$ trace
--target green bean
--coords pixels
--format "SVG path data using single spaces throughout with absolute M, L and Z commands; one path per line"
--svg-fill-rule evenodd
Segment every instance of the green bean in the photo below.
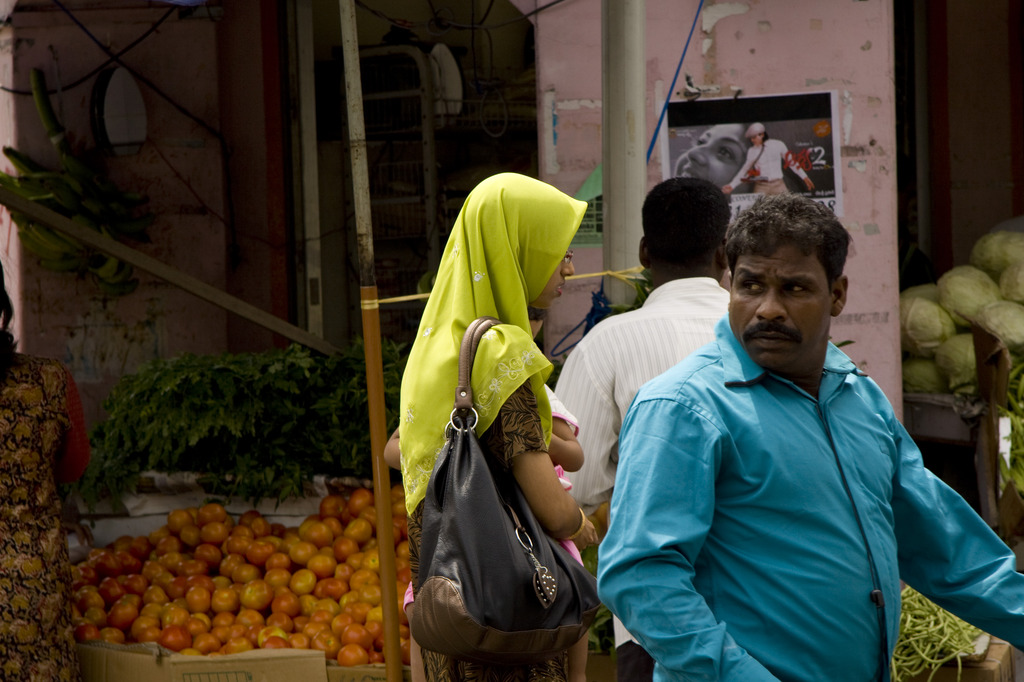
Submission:
M 935 604 L 908 585 L 901 592 L 902 607 L 900 621 L 900 632 L 891 661 L 891 676 L 893 682 L 902 682 L 930 669 L 929 682 L 939 667 L 955 659 L 957 663 L 959 680 L 962 660 L 962 656 L 974 653 L 974 641 L 981 631 Z

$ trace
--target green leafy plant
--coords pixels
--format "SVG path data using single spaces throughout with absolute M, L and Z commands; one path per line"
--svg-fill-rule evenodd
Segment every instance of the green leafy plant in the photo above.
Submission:
M 280 500 L 303 495 L 303 484 L 317 475 L 370 477 L 373 468 L 369 436 L 364 348 L 359 338 L 342 353 L 326 358 L 297 345 L 261 353 L 206 356 L 189 354 L 154 361 L 118 381 L 103 405 L 109 416 L 89 433 L 94 455 L 76 489 L 91 509 L 103 498 L 117 504 L 125 493 L 134 489 L 143 471 L 196 472 L 203 489 L 212 495 L 237 497 L 254 501 L 267 498 Z M 406 358 L 404 347 L 384 339 L 382 347 L 388 434 L 397 424 L 400 384 Z

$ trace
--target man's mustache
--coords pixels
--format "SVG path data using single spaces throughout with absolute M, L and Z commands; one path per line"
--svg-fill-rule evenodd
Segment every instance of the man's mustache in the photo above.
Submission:
M 757 336 L 765 333 L 782 335 L 787 339 L 798 343 L 802 341 L 802 335 L 798 330 L 789 328 L 780 323 L 773 321 L 762 321 L 746 329 L 743 334 L 744 341 L 748 341 Z

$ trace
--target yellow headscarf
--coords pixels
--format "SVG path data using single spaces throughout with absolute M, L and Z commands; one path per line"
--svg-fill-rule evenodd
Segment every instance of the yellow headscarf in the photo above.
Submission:
M 478 435 L 486 431 L 509 396 L 528 379 L 536 395 L 547 441 L 550 436 L 551 410 L 543 386 L 553 366 L 533 342 L 527 308 L 541 293 L 561 261 L 583 217 L 587 204 L 572 198 L 544 182 L 514 173 L 502 173 L 484 180 L 469 194 L 453 227 L 409 357 L 402 383 L 399 434 L 406 507 L 411 514 L 424 496 L 433 466 L 445 440 L 445 431 L 454 402 L 461 340 L 468 325 L 479 316 L 493 316 L 503 322 L 489 330 L 478 347 L 472 378 Z

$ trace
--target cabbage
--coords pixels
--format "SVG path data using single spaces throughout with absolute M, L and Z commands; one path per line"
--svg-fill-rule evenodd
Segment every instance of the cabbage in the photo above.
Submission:
M 969 258 L 970 264 L 986 272 L 992 279 L 997 281 L 1005 268 L 1018 261 L 1024 261 L 1024 233 L 1013 231 L 998 231 L 985 234 L 974 243 Z
M 903 392 L 908 393 L 947 393 L 949 389 L 948 379 L 942 372 L 934 359 L 915 357 L 911 357 L 902 362 Z
M 973 318 L 984 306 L 1001 298 L 999 285 L 983 271 L 968 264 L 952 268 L 940 277 L 937 282 L 940 305 L 950 314 L 958 327 L 970 327 L 968 318 Z
M 997 301 L 986 306 L 979 312 L 976 321 L 983 327 L 1001 340 L 1012 353 L 1018 353 L 1024 350 L 1024 305 L 1010 301 Z
M 938 303 L 938 289 L 937 284 L 933 283 L 911 286 L 899 293 L 901 299 L 906 298 L 923 298 Z
M 1024 303 L 1024 261 L 1018 261 L 1005 268 L 1001 274 L 999 279 L 999 283 L 1001 295 L 1004 299 L 1020 303 Z
M 973 334 L 967 333 L 961 333 L 949 338 L 938 347 L 935 352 L 935 362 L 943 374 L 948 377 L 948 387 L 950 392 L 964 394 L 977 394 L 977 374 L 973 338 Z
M 936 347 L 956 333 L 956 326 L 950 314 L 938 304 L 922 296 L 908 295 L 909 290 L 900 294 L 900 328 L 902 349 L 912 355 L 920 357 L 933 357 Z

